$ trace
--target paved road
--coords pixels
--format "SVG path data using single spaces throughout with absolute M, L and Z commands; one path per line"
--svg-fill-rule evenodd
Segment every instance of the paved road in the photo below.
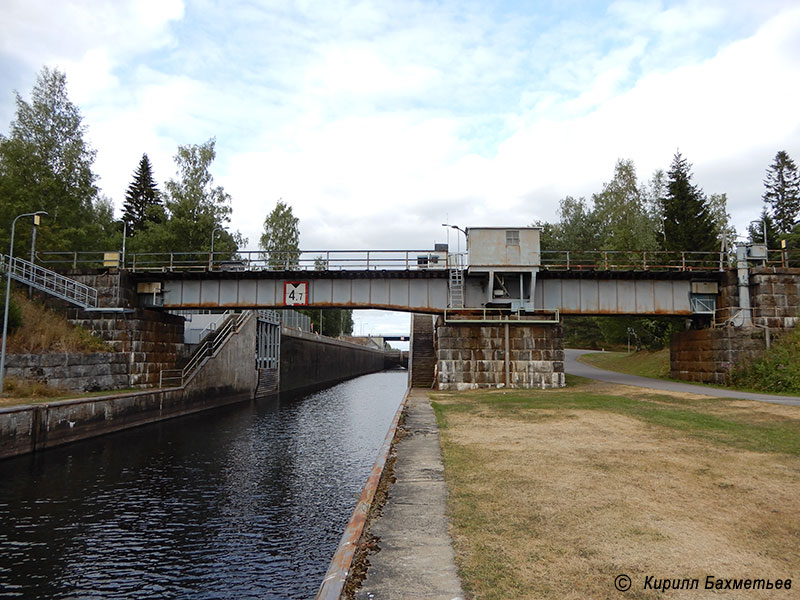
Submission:
M 800 398 L 727 390 L 649 378 L 603 370 L 578 361 L 577 358 L 583 354 L 597 352 L 592 350 L 584 350 L 566 349 L 564 367 L 566 373 L 611 383 L 622 384 L 653 389 L 698 394 L 709 396 L 751 400 L 796 406 L 800 406 Z

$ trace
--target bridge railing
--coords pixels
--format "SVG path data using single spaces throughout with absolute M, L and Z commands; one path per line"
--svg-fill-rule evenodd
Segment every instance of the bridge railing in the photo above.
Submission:
M 721 252 L 660 251 L 612 251 L 608 250 L 588 251 L 576 251 L 542 250 L 540 269 L 553 270 L 648 270 L 663 271 L 667 270 L 684 271 L 723 270 L 731 265 L 729 253 Z
M 232 260 L 229 253 L 208 253 L 199 258 L 197 253 L 183 252 L 161 253 L 131 253 L 126 258 L 126 266 L 135 272 L 160 271 L 280 271 L 291 270 L 302 271 L 325 270 L 444 270 L 451 267 L 450 262 L 460 255 L 424 250 L 310 250 L 306 251 L 264 252 L 260 251 L 239 251 Z
M 54 270 L 124 266 L 134 272 L 204 271 L 232 271 L 395 270 L 434 270 L 463 269 L 468 266 L 466 253 L 439 252 L 428 250 L 320 250 L 269 252 L 255 250 L 237 252 L 232 256 L 230 252 L 184 252 L 130 253 L 126 255 L 123 266 L 120 252 L 37 252 L 37 262 Z M 623 251 L 601 250 L 585 251 L 563 250 L 540 250 L 540 264 L 532 266 L 545 270 L 610 270 L 703 271 L 722 270 L 735 266 L 735 258 L 727 252 L 662 251 Z M 764 263 L 768 265 L 786 267 L 800 263 L 800 250 L 769 250 Z

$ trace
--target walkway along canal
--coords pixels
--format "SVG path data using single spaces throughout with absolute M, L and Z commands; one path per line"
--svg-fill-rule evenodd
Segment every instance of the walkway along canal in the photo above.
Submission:
M 370 374 L 300 398 L 274 398 L 222 407 L 0 462 L 0 598 L 310 598 L 316 592 L 406 388 L 407 371 Z

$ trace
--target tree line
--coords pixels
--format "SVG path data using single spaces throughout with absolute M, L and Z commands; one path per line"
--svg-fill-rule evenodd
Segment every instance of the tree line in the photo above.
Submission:
M 533 224 L 542 227 L 541 240 L 542 250 L 571 250 L 580 259 L 581 252 L 600 250 L 623 252 L 682 251 L 721 252 L 723 261 L 732 262 L 737 236 L 727 209 L 726 193 L 707 194 L 693 182 L 692 166 L 678 150 L 667 172 L 656 170 L 648 181 L 641 182 L 637 177 L 634 162 L 628 159 L 617 160 L 611 180 L 589 199 L 568 196 L 559 201 L 558 222 L 552 223 L 539 221 Z M 784 239 L 789 249 L 800 248 L 800 180 L 796 165 L 786 152 L 781 149 L 767 168 L 764 181 L 763 206 L 760 222 L 751 224 L 748 234 L 751 241 L 763 243 L 766 226 L 768 248 L 779 249 Z M 672 318 L 605 318 L 567 317 L 565 321 L 566 344 L 601 346 L 626 343 L 629 339 L 637 346 L 661 347 L 667 342 L 672 331 L 683 326 L 683 320 Z
M 216 157 L 214 137 L 200 144 L 179 145 L 174 156 L 175 175 L 159 187 L 148 155 L 144 153 L 133 171 L 132 180 L 125 193 L 121 220 L 115 220 L 112 200 L 100 192 L 93 168 L 96 152 L 85 139 L 86 128 L 79 109 L 68 97 L 66 75 L 59 70 L 45 67 L 39 72 L 28 101 L 15 91 L 16 113 L 8 134 L 0 136 L 0 222 L 10 224 L 17 215 L 43 210 L 48 213 L 38 226 L 36 252 L 63 251 L 97 252 L 122 247 L 124 234 L 128 252 L 161 253 L 168 251 L 193 253 L 195 259 L 203 260 L 213 248 L 215 260 L 237 257 L 236 252 L 248 244 L 239 231 L 230 231 L 231 197 L 214 179 L 211 168 Z M 275 266 L 289 256 L 287 267 L 296 266 L 299 255 L 299 221 L 291 215 L 291 208 L 279 201 L 273 213 L 289 218 L 271 226 L 276 217 L 268 216 L 260 244 L 269 263 Z M 352 311 L 308 311 L 318 330 L 333 335 L 352 332 Z M 20 249 L 31 246 L 32 227 L 17 227 L 15 233 L 15 255 L 24 255 Z M 0 229 L 0 248 L 4 253 L 11 243 L 9 226 Z M 287 255 L 281 250 L 298 250 Z

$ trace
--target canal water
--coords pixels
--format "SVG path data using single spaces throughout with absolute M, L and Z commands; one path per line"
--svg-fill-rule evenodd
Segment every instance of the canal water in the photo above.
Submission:
M 105 436 L 32 455 L 0 461 L 0 598 L 148 598 L 244 599 L 249 598 L 312 598 L 321 582 L 408 383 L 406 371 L 389 371 L 365 376 L 301 398 L 266 400 L 226 407 Z

